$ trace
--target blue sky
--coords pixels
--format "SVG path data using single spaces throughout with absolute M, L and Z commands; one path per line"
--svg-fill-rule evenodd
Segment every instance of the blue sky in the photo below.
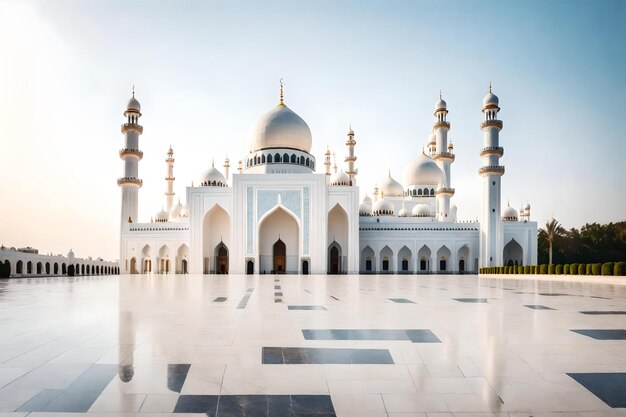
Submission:
M 390 171 L 400 181 L 403 167 L 419 153 L 431 129 L 433 108 L 441 88 L 449 107 L 450 133 L 457 157 L 451 171 L 461 220 L 479 217 L 481 189 L 477 173 L 482 136 L 479 128 L 481 103 L 491 80 L 501 103 L 501 144 L 505 147 L 503 197 L 516 207 L 530 201 L 533 219 L 542 224 L 552 215 L 569 228 L 592 222 L 624 221 L 626 209 L 624 150 L 626 94 L 626 2 L 620 1 L 311 1 L 304 2 L 42 1 L 0 1 L 0 135 L 7 159 L 1 166 L 4 193 L 13 203 L 2 205 L 0 234 L 5 245 L 33 245 L 46 252 L 65 253 L 71 246 L 79 254 L 116 259 L 120 193 L 115 181 L 124 171 L 116 152 L 124 145 L 120 130 L 123 108 L 134 83 L 143 108 L 145 132 L 139 143 L 145 155 L 139 166 L 144 185 L 140 193 L 140 216 L 147 221 L 164 203 L 165 152 L 171 143 L 176 153 L 176 193 L 184 199 L 184 186 L 196 181 L 214 157 L 219 165 L 227 152 L 233 164 L 247 153 L 246 134 L 253 121 L 278 102 L 278 79 L 286 78 L 286 103 L 308 122 L 313 134 L 313 152 L 320 162 L 327 145 L 343 160 L 345 135 L 350 122 L 356 132 L 359 179 L 362 195 Z

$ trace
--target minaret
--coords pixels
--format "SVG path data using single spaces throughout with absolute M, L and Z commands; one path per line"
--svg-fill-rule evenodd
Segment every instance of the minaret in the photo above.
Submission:
M 440 186 L 437 191 L 438 208 L 437 217 L 440 221 L 451 221 L 450 210 L 450 199 L 454 194 L 454 190 L 451 186 L 451 176 L 450 167 L 455 158 L 454 154 L 448 149 L 448 142 L 447 135 L 450 128 L 450 124 L 447 120 L 447 103 L 442 99 L 440 91 L 440 97 L 438 102 L 436 103 L 434 115 L 436 119 L 432 129 L 435 136 L 436 148 L 433 158 L 444 174 L 444 182 Z
M 238 162 L 238 166 L 237 168 L 238 174 L 242 174 L 242 160 L 239 160 Z
M 170 144 L 170 147 L 167 153 L 167 157 L 165 161 L 167 165 L 167 175 L 165 179 L 166 181 L 166 190 L 165 194 L 166 198 L 166 210 L 169 215 L 174 207 L 174 198 L 175 194 L 174 189 L 174 179 L 175 181 L 174 172 L 174 162 L 175 162 L 173 154 L 174 152 Z
M 227 155 L 226 156 L 223 167 L 224 167 L 224 173 L 227 184 L 229 181 L 229 175 L 230 161 Z
M 491 82 L 489 92 L 484 98 L 482 111 L 484 115 L 484 119 L 480 126 L 484 136 L 484 146 L 481 150 L 480 155 L 484 164 L 479 170 L 483 184 L 483 196 L 480 227 L 480 262 L 479 267 L 501 266 L 503 257 L 503 232 L 501 216 L 501 177 L 505 171 L 505 167 L 499 164 L 499 160 L 503 155 L 504 150 L 499 145 L 499 133 L 503 126 L 503 122 L 498 119 L 499 105 L 498 97 L 491 92 Z
M 337 167 L 336 156 L 336 155 L 333 151 L 333 173 L 335 173 L 336 174 L 338 169 Z
M 325 164 L 326 183 L 329 184 L 330 177 L 331 173 L 331 162 L 330 158 L 331 154 L 330 150 L 327 146 L 327 149 L 325 153 L 325 159 L 324 166 Z
M 126 121 L 121 127 L 121 131 L 125 136 L 125 147 L 120 150 L 119 154 L 124 163 L 124 176 L 117 180 L 118 185 L 122 190 L 121 219 L 122 229 L 126 223 L 138 222 L 138 191 L 142 185 L 142 181 L 138 175 L 138 162 L 142 159 L 143 155 L 138 146 L 138 140 L 139 136 L 143 131 L 143 127 L 138 123 L 141 116 L 141 108 L 140 104 L 135 97 L 135 91 L 133 86 L 132 96 L 128 102 L 124 114 Z
M 348 149 L 348 153 L 345 159 L 347 166 L 347 170 L 346 174 L 350 177 L 350 185 L 355 186 L 356 184 L 356 175 L 358 174 L 358 170 L 355 167 L 355 161 L 358 159 L 355 155 L 355 148 L 356 142 L 354 138 L 355 134 L 350 125 L 350 128 L 347 134 L 348 138 L 346 142 L 346 145 Z

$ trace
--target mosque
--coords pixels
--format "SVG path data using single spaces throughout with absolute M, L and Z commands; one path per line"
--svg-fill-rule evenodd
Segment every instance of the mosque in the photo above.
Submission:
M 530 221 L 530 205 L 526 204 L 519 211 L 509 206 L 501 208 L 501 180 L 506 168 L 498 162 L 505 152 L 498 142 L 503 123 L 497 116 L 500 110 L 498 97 L 489 90 L 482 103 L 483 120 L 479 123 L 484 139 L 480 154 L 484 165 L 477 171 L 482 179 L 482 207 L 479 221 L 458 222 L 456 205 L 450 205 L 456 190 L 452 187 L 451 166 L 456 157 L 448 135 L 450 127 L 446 102 L 440 97 L 435 106 L 432 133 L 420 154 L 403 169 L 402 183 L 389 176 L 359 202 L 359 195 L 355 132 L 350 127 L 346 141 L 345 171 L 331 163 L 331 152 L 326 150 L 319 174 L 317 160 L 311 153 L 312 135 L 307 123 L 284 103 L 282 81 L 278 105 L 260 117 L 248 132 L 248 153 L 237 164 L 236 172 L 230 175 L 230 162 L 227 157 L 220 172 L 212 163 L 197 182 L 186 188 L 186 203 L 175 202 L 174 150 L 167 150 L 164 207 L 147 223 L 138 220 L 139 189 L 143 186 L 137 169 L 144 153 L 139 149 L 141 107 L 134 93 L 127 105 L 121 130 L 125 137 L 125 147 L 118 152 L 124 163 L 124 176 L 117 181 L 122 193 L 120 248 L 121 273 L 343 274 L 363 273 L 398 274 L 476 273 L 480 267 L 537 263 L 537 223 Z

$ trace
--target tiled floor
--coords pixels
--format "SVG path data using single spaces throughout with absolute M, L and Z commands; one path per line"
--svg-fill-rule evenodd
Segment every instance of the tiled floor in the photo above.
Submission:
M 162 416 L 207 415 L 212 416 L 469 417 L 492 416 L 523 417 L 592 417 L 625 416 L 626 378 L 626 286 L 593 283 L 478 279 L 474 276 L 136 276 L 0 280 L 0 416 Z

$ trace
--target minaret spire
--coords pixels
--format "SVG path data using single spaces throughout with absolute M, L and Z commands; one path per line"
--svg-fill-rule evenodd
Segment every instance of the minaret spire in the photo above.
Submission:
M 175 181 L 174 172 L 174 162 L 175 162 L 173 149 L 170 144 L 170 147 L 167 153 L 167 157 L 165 161 L 167 165 L 166 186 L 166 193 L 165 191 L 167 212 L 170 213 L 174 207 L 174 198 L 175 194 L 174 189 L 174 179 Z
M 284 85 L 283 78 L 281 78 L 280 81 L 280 101 L 279 105 L 284 106 L 285 106 L 284 101 Z
M 344 161 L 347 166 L 347 170 L 346 174 L 350 177 L 350 185 L 356 185 L 356 176 L 358 173 L 358 169 L 355 168 L 355 161 L 358 159 L 355 155 L 355 148 L 356 142 L 354 138 L 355 134 L 350 123 L 349 130 L 347 134 L 348 138 L 346 142 L 348 153 Z

